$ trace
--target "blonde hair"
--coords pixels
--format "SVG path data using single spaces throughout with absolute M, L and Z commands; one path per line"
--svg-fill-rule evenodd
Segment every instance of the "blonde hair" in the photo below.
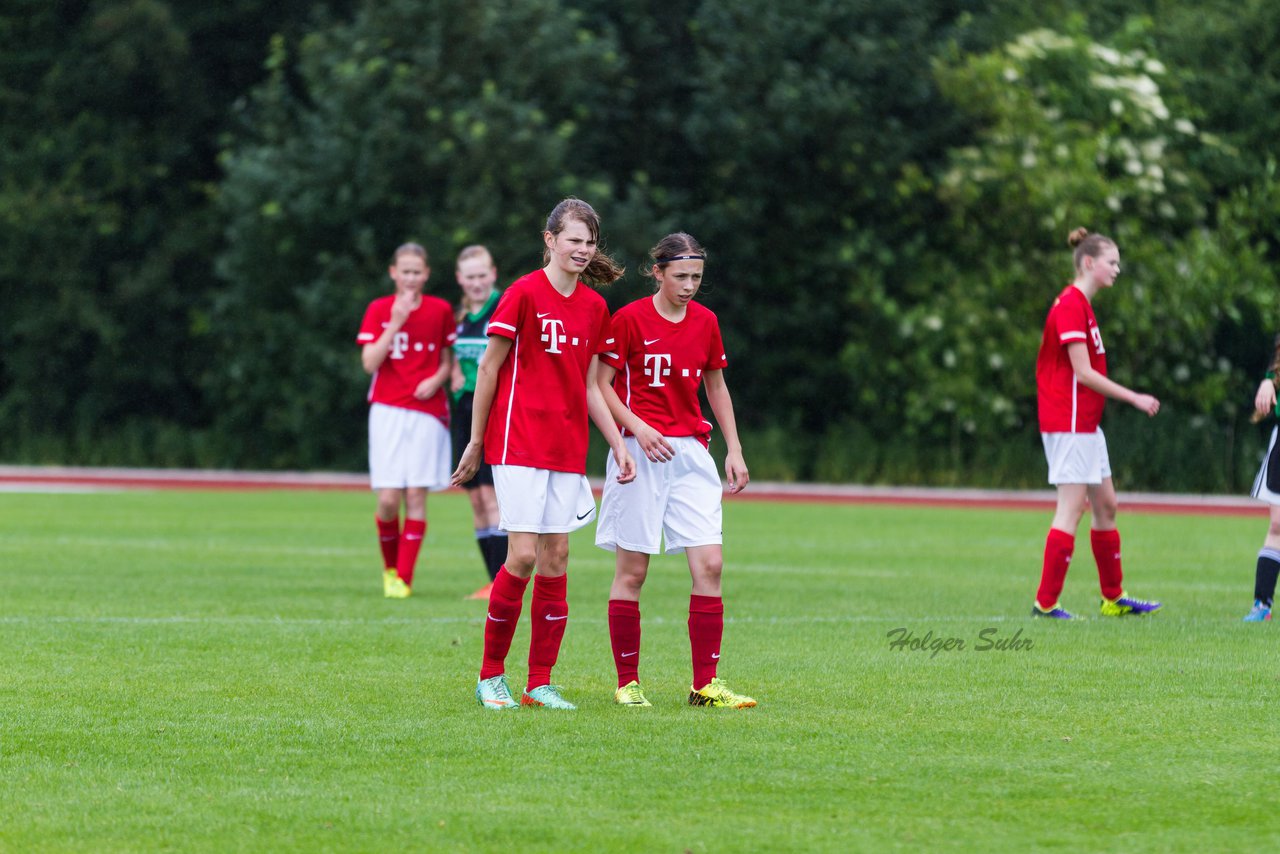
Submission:
M 1086 228 L 1080 227 L 1073 230 L 1068 237 L 1068 245 L 1074 248 L 1073 257 L 1073 263 L 1078 272 L 1081 268 L 1081 262 L 1084 257 L 1098 258 L 1106 248 L 1116 246 L 1115 241 L 1104 235 L 1089 232 Z
M 561 233 L 569 220 L 577 220 L 587 227 L 591 237 L 597 244 L 597 251 L 581 275 L 581 279 L 594 288 L 609 284 L 622 277 L 626 269 L 604 252 L 600 240 L 600 217 L 587 202 L 573 197 L 568 197 L 560 202 L 548 217 L 544 231 L 550 233 L 554 236 Z M 543 263 L 550 263 L 550 248 L 544 248 Z
M 412 242 L 408 242 L 397 247 L 393 254 L 390 265 L 394 266 L 402 255 L 409 254 L 415 255 L 421 258 L 425 266 L 429 266 L 428 254 L 426 250 L 422 245 Z
M 464 247 L 459 253 L 456 260 L 456 266 L 460 266 L 462 262 L 482 256 L 488 258 L 491 265 L 493 265 L 492 255 L 484 245 L 476 244 Z

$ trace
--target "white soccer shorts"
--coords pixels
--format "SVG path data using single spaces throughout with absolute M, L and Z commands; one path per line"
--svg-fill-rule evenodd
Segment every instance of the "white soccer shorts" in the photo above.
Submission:
M 1268 485 L 1268 476 L 1272 467 L 1272 459 L 1277 441 L 1277 428 L 1273 428 L 1267 450 L 1263 457 L 1261 465 L 1250 493 L 1252 497 L 1257 498 L 1272 505 L 1280 505 L 1280 494 L 1271 490 Z
M 675 452 L 674 458 L 667 462 L 652 462 L 647 458 L 634 437 L 628 435 L 624 440 L 636 464 L 637 476 L 630 484 L 617 484 L 618 468 L 613 456 L 609 454 L 596 541 L 597 546 L 612 551 L 618 548 L 654 555 L 661 553 L 664 537 L 666 554 L 677 554 L 690 547 L 722 544 L 722 485 L 718 471 L 708 450 L 694 437 L 667 437 Z
M 423 412 L 374 402 L 369 410 L 369 459 L 371 489 L 422 487 L 432 490 L 441 490 L 449 487 L 452 471 L 451 441 L 447 427 L 436 417 Z
M 500 516 L 499 528 L 506 532 L 551 533 L 568 533 L 583 527 L 595 517 L 596 509 L 595 500 L 586 475 L 513 465 L 492 465 L 494 485 Z
M 1041 433 L 1049 470 L 1048 481 L 1052 485 L 1067 484 L 1097 485 L 1112 475 L 1106 442 L 1102 431 L 1099 427 L 1094 433 Z

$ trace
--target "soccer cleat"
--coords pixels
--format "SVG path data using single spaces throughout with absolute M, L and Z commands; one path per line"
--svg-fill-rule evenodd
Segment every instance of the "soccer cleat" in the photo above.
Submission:
M 393 574 L 392 578 L 388 580 L 384 580 L 384 595 L 387 598 L 400 599 L 408 598 L 411 594 L 411 590 L 410 586 L 404 583 L 398 576 Z
M 397 579 L 397 571 L 393 568 L 385 568 L 383 573 L 384 591 L 384 595 L 389 597 L 391 588 L 392 581 Z
M 616 690 L 614 701 L 616 704 L 626 706 L 651 707 L 652 705 L 644 696 L 638 682 L 632 679 L 632 681 Z
M 688 701 L 691 706 L 731 707 L 740 709 L 753 707 L 757 705 L 756 700 L 750 697 L 733 692 L 718 676 L 700 690 L 691 688 Z
M 1272 617 L 1271 607 L 1265 604 L 1260 600 L 1255 600 L 1253 607 L 1249 613 L 1243 619 L 1244 622 L 1257 622 L 1270 621 Z
M 512 696 L 505 675 L 501 674 L 487 679 L 479 680 L 476 687 L 475 695 L 478 703 L 487 709 L 499 711 L 519 709 L 519 705 Z
M 1031 613 L 1033 617 L 1069 620 L 1077 619 L 1077 617 L 1066 610 L 1058 602 L 1050 609 L 1043 609 L 1038 602 L 1033 605 Z
M 1155 612 L 1163 606 L 1161 602 L 1150 602 L 1134 598 L 1122 592 L 1121 596 L 1113 600 L 1109 600 L 1104 597 L 1101 601 L 1100 612 L 1103 616 L 1117 617 L 1128 615 L 1141 615 Z
M 490 582 L 465 598 L 469 600 L 479 600 L 488 601 L 493 586 L 493 582 Z
M 521 706 L 534 706 L 560 710 L 576 710 L 577 706 L 564 699 L 559 693 L 560 687 L 548 684 L 537 687 L 524 693 L 521 699 Z

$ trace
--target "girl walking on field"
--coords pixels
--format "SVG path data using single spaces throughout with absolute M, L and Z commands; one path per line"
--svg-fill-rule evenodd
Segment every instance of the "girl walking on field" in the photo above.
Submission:
M 410 594 L 418 554 L 426 534 L 426 496 L 428 489 L 441 489 L 449 485 L 450 447 L 447 394 L 443 389 L 450 375 L 455 334 L 452 311 L 445 300 L 423 292 L 430 273 L 426 250 L 414 242 L 396 248 L 389 271 L 395 294 L 377 299 L 369 304 L 356 341 L 362 346 L 362 366 L 372 377 L 369 393 L 369 455 L 371 486 L 378 494 L 376 519 L 384 565 L 384 597 L 407 598 Z M 400 530 L 399 515 L 401 503 L 405 506 L 404 528 Z
M 1253 485 L 1251 495 L 1270 504 L 1269 526 L 1262 548 L 1258 551 L 1255 575 L 1255 597 L 1253 607 L 1243 620 L 1247 622 L 1262 622 L 1271 620 L 1274 595 L 1280 570 L 1280 448 L 1277 444 L 1277 428 L 1273 427 L 1267 451 Z M 1259 385 L 1255 395 L 1255 419 L 1260 421 L 1273 411 L 1280 414 L 1277 402 L 1275 379 L 1280 368 L 1280 336 L 1277 336 L 1275 353 L 1265 378 Z
M 608 609 L 608 622 L 618 681 L 615 702 L 626 706 L 650 707 L 638 681 L 641 626 L 639 600 L 652 555 L 659 553 L 665 537 L 667 554 L 685 552 L 692 580 L 688 619 L 693 675 L 688 701 L 691 706 L 754 707 L 757 701 L 730 689 L 717 675 L 723 632 L 721 482 L 708 448 L 711 425 L 701 414 L 698 392 L 702 386 L 728 446 L 724 467 L 731 495 L 742 491 L 750 480 L 737 433 L 732 401 L 723 374 L 727 361 L 716 315 L 693 300 L 703 281 L 706 251 L 690 234 L 678 233 L 666 236 L 651 250 L 652 266 L 645 273 L 654 279 L 657 291 L 620 309 L 613 319 L 611 348 L 605 353 L 597 381 L 615 419 L 625 429 L 625 444 L 636 462 L 635 482 L 626 486 L 606 477 L 595 544 L 616 553 L 616 565 Z
M 1108 378 L 1104 345 L 1091 303 L 1100 290 L 1112 287 L 1121 269 L 1118 248 L 1112 239 L 1078 227 L 1068 238 L 1074 250 L 1075 279 L 1059 295 L 1048 313 L 1036 366 L 1039 424 L 1049 468 L 1049 482 L 1057 487 L 1057 507 L 1046 541 L 1041 578 L 1031 615 L 1038 617 L 1074 619 L 1058 601 L 1073 552 L 1077 527 L 1088 505 L 1092 512 L 1090 542 L 1097 566 L 1102 597 L 1100 612 L 1104 616 L 1154 613 L 1162 604 L 1130 597 L 1123 589 L 1120 538 L 1116 525 L 1117 501 L 1105 438 L 1099 426 L 1106 397 L 1126 402 L 1151 417 L 1157 413 L 1161 403 L 1151 395 L 1135 392 Z
M 526 705 L 565 710 L 576 709 L 550 681 L 567 622 L 566 574 L 569 548 L 568 533 L 586 525 L 595 516 L 595 501 L 585 474 L 588 415 L 611 446 L 619 483 L 635 478 L 634 464 L 595 383 L 600 354 L 608 350 L 609 314 L 605 300 L 589 286 L 607 284 L 619 278 L 624 270 L 599 249 L 600 219 L 588 203 L 572 198 L 562 201 L 549 215 L 543 234 L 545 266 L 517 280 L 504 293 L 488 325 L 489 343 L 478 365 L 470 439 L 452 479 L 456 486 L 472 479 L 482 459 L 492 465 L 502 530 L 508 532 L 508 553 L 491 589 L 484 633 L 484 652 L 475 698 L 485 709 L 504 710 Z M 524 592 L 533 576 L 528 679 L 519 704 L 512 698 L 507 680 L 505 662 L 522 609 Z

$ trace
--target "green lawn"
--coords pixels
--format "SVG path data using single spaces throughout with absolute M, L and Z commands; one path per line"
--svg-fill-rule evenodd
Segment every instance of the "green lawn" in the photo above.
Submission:
M 1173 850 L 1265 849 L 1280 844 L 1275 784 L 1279 626 L 1242 624 L 1265 518 L 1123 514 L 1121 520 L 1130 591 L 1167 602 L 1165 612 L 1143 619 L 1048 624 L 1028 618 L 1049 512 L 727 502 L 726 625 L 721 676 L 761 704 L 746 711 L 688 709 L 687 573 L 680 558 L 656 559 L 646 588 L 642 679 L 654 709 L 617 709 L 605 611 L 612 556 L 591 546 L 592 528 L 575 535 L 570 574 L 571 617 L 556 676 L 579 712 L 486 713 L 472 699 L 481 651 L 483 604 L 462 599 L 484 580 L 464 496 L 436 496 L 413 599 L 382 599 L 370 495 L 316 492 L 0 494 L 0 851 L 448 851 Z M 1097 576 L 1083 535 L 1063 604 L 1095 616 Z M 900 627 L 918 637 L 959 638 L 966 648 L 939 652 L 893 649 L 889 632 Z M 512 682 L 523 685 L 526 626 L 513 644 Z M 1023 648 L 979 651 L 983 634 Z

